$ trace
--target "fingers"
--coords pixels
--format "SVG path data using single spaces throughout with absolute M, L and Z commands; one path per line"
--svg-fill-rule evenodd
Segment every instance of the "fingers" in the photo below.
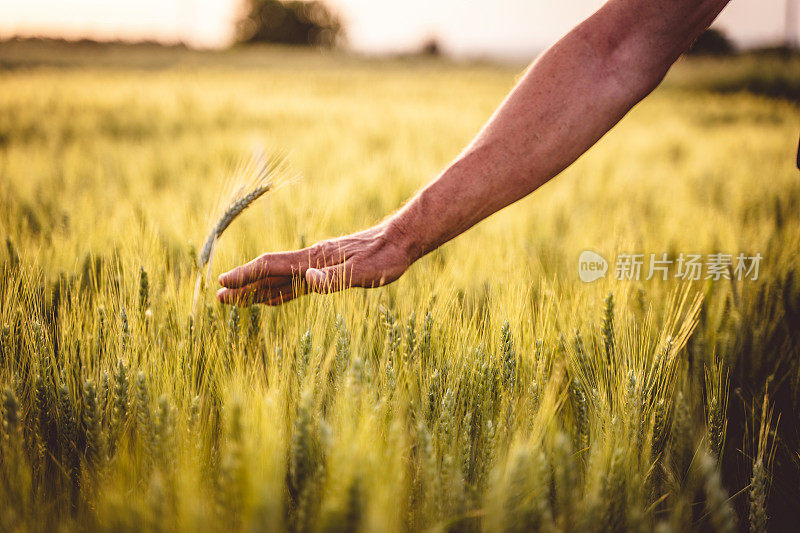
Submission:
M 326 241 L 321 241 L 313 246 L 295 251 L 270 253 L 264 254 L 245 264 L 219 276 L 218 280 L 221 285 L 228 288 L 239 288 L 266 277 L 293 276 L 303 276 L 307 268 L 314 267 L 318 268 L 343 261 L 347 255 L 344 250 L 336 248 Z
M 265 254 L 247 263 L 219 276 L 219 283 L 224 287 L 217 292 L 219 301 L 226 304 L 247 305 L 254 303 L 262 303 L 268 305 L 281 305 L 305 293 L 306 289 L 321 293 L 336 292 L 360 284 L 353 281 L 353 262 L 346 262 L 347 252 L 341 247 L 334 249 L 329 241 L 323 241 L 311 247 L 296 251 L 272 253 Z
M 336 265 L 320 269 L 314 268 L 307 269 L 305 273 L 305 281 L 310 291 L 321 293 L 327 293 L 334 292 L 349 288 L 353 286 L 352 274 L 353 274 L 352 264 L 347 262 Z
M 216 293 L 220 302 L 226 304 L 233 304 L 242 306 L 257 303 L 261 303 L 272 306 L 286 303 L 305 293 L 304 288 L 297 282 L 297 278 L 283 276 L 278 278 L 268 277 L 259 279 L 254 282 L 238 288 L 222 288 Z M 354 286 L 352 279 L 352 263 L 343 263 L 319 269 L 315 268 L 306 268 L 304 277 L 306 287 L 313 292 L 322 293 L 336 292 Z
M 224 287 L 233 289 L 243 287 L 260 279 L 270 276 L 275 277 L 301 275 L 311 264 L 311 256 L 310 247 L 302 250 L 287 252 L 281 252 L 264 254 L 249 262 L 219 276 L 218 282 Z
M 217 293 L 217 297 L 221 303 L 230 304 L 234 304 L 242 306 L 249 305 L 253 303 L 266 303 L 271 300 L 278 298 L 282 298 L 286 301 L 297 293 L 303 294 L 300 285 L 294 286 L 292 278 L 286 277 L 282 278 L 264 278 L 255 282 L 240 288 L 233 289 L 225 288 L 220 289 Z

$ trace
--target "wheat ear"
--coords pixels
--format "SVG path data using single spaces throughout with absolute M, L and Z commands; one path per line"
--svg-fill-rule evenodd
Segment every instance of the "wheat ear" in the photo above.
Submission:
M 233 221 L 237 217 L 249 206 L 271 189 L 271 183 L 267 183 L 259 186 L 247 194 L 234 201 L 227 209 L 219 219 L 212 229 L 205 242 L 201 252 L 198 258 L 198 267 L 201 269 L 209 263 L 213 250 L 215 244 L 217 240 Z
M 286 161 L 283 156 L 266 157 L 262 154 L 256 154 L 249 162 L 239 165 L 233 173 L 233 181 L 237 181 L 244 177 L 244 182 L 239 191 L 250 190 L 245 193 L 239 192 L 213 225 L 196 260 L 198 268 L 198 272 L 193 301 L 193 309 L 195 309 L 203 284 L 203 269 L 210 265 L 216 243 L 223 233 L 237 217 L 261 197 L 281 184 L 287 181 L 287 172 Z

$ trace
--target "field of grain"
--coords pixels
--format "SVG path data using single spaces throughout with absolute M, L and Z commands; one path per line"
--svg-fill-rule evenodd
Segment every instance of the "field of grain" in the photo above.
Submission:
M 795 103 L 731 90 L 717 93 L 709 70 L 685 61 L 665 84 L 561 177 L 415 264 L 403 278 L 386 288 L 304 297 L 282 307 L 225 308 L 214 299 L 214 276 L 262 252 L 290 249 L 364 228 L 396 209 L 459 153 L 512 86 L 522 67 L 416 59 L 363 59 L 276 49 L 212 54 L 150 50 L 128 55 L 38 55 L 32 60 L 6 48 L 0 82 L 0 304 L 0 530 L 446 531 L 779 530 L 799 519 L 800 465 L 800 280 L 795 274 L 800 238 L 800 181 L 794 165 L 800 110 Z M 193 310 L 197 258 L 232 169 L 254 149 L 286 153 L 296 180 L 270 193 L 234 222 L 214 251 L 211 280 Z M 758 279 L 676 280 L 676 268 L 645 281 L 649 255 L 677 260 L 680 254 L 762 254 Z M 600 254 L 610 262 L 607 278 L 584 284 L 578 274 L 578 257 L 586 249 Z M 641 280 L 615 280 L 615 259 L 622 254 L 646 254 Z M 789 67 L 774 59 L 774 72 Z

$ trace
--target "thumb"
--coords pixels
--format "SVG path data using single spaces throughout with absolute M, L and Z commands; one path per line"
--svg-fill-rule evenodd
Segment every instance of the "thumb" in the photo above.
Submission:
M 312 268 L 308 268 L 305 273 L 305 281 L 311 291 L 317 292 L 321 292 L 321 290 L 325 285 L 326 276 L 324 271 L 320 269 Z
M 306 283 L 311 291 L 321 293 L 334 292 L 343 289 L 342 276 L 344 270 L 342 264 L 320 269 L 314 268 L 306 269 L 305 276 Z

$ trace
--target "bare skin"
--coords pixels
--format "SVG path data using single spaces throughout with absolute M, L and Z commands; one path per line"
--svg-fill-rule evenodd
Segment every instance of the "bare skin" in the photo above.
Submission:
M 496 212 L 526 196 L 567 168 L 617 123 L 631 109 L 658 86 L 673 63 L 714 20 L 730 0 L 609 0 L 601 9 L 571 31 L 536 60 L 474 140 L 435 180 L 413 197 L 403 208 L 372 228 L 357 233 L 319 242 L 303 250 L 267 253 L 220 276 L 218 298 L 223 303 L 259 303 L 277 306 L 309 291 L 327 293 L 353 287 L 379 287 L 397 280 L 415 261 Z

